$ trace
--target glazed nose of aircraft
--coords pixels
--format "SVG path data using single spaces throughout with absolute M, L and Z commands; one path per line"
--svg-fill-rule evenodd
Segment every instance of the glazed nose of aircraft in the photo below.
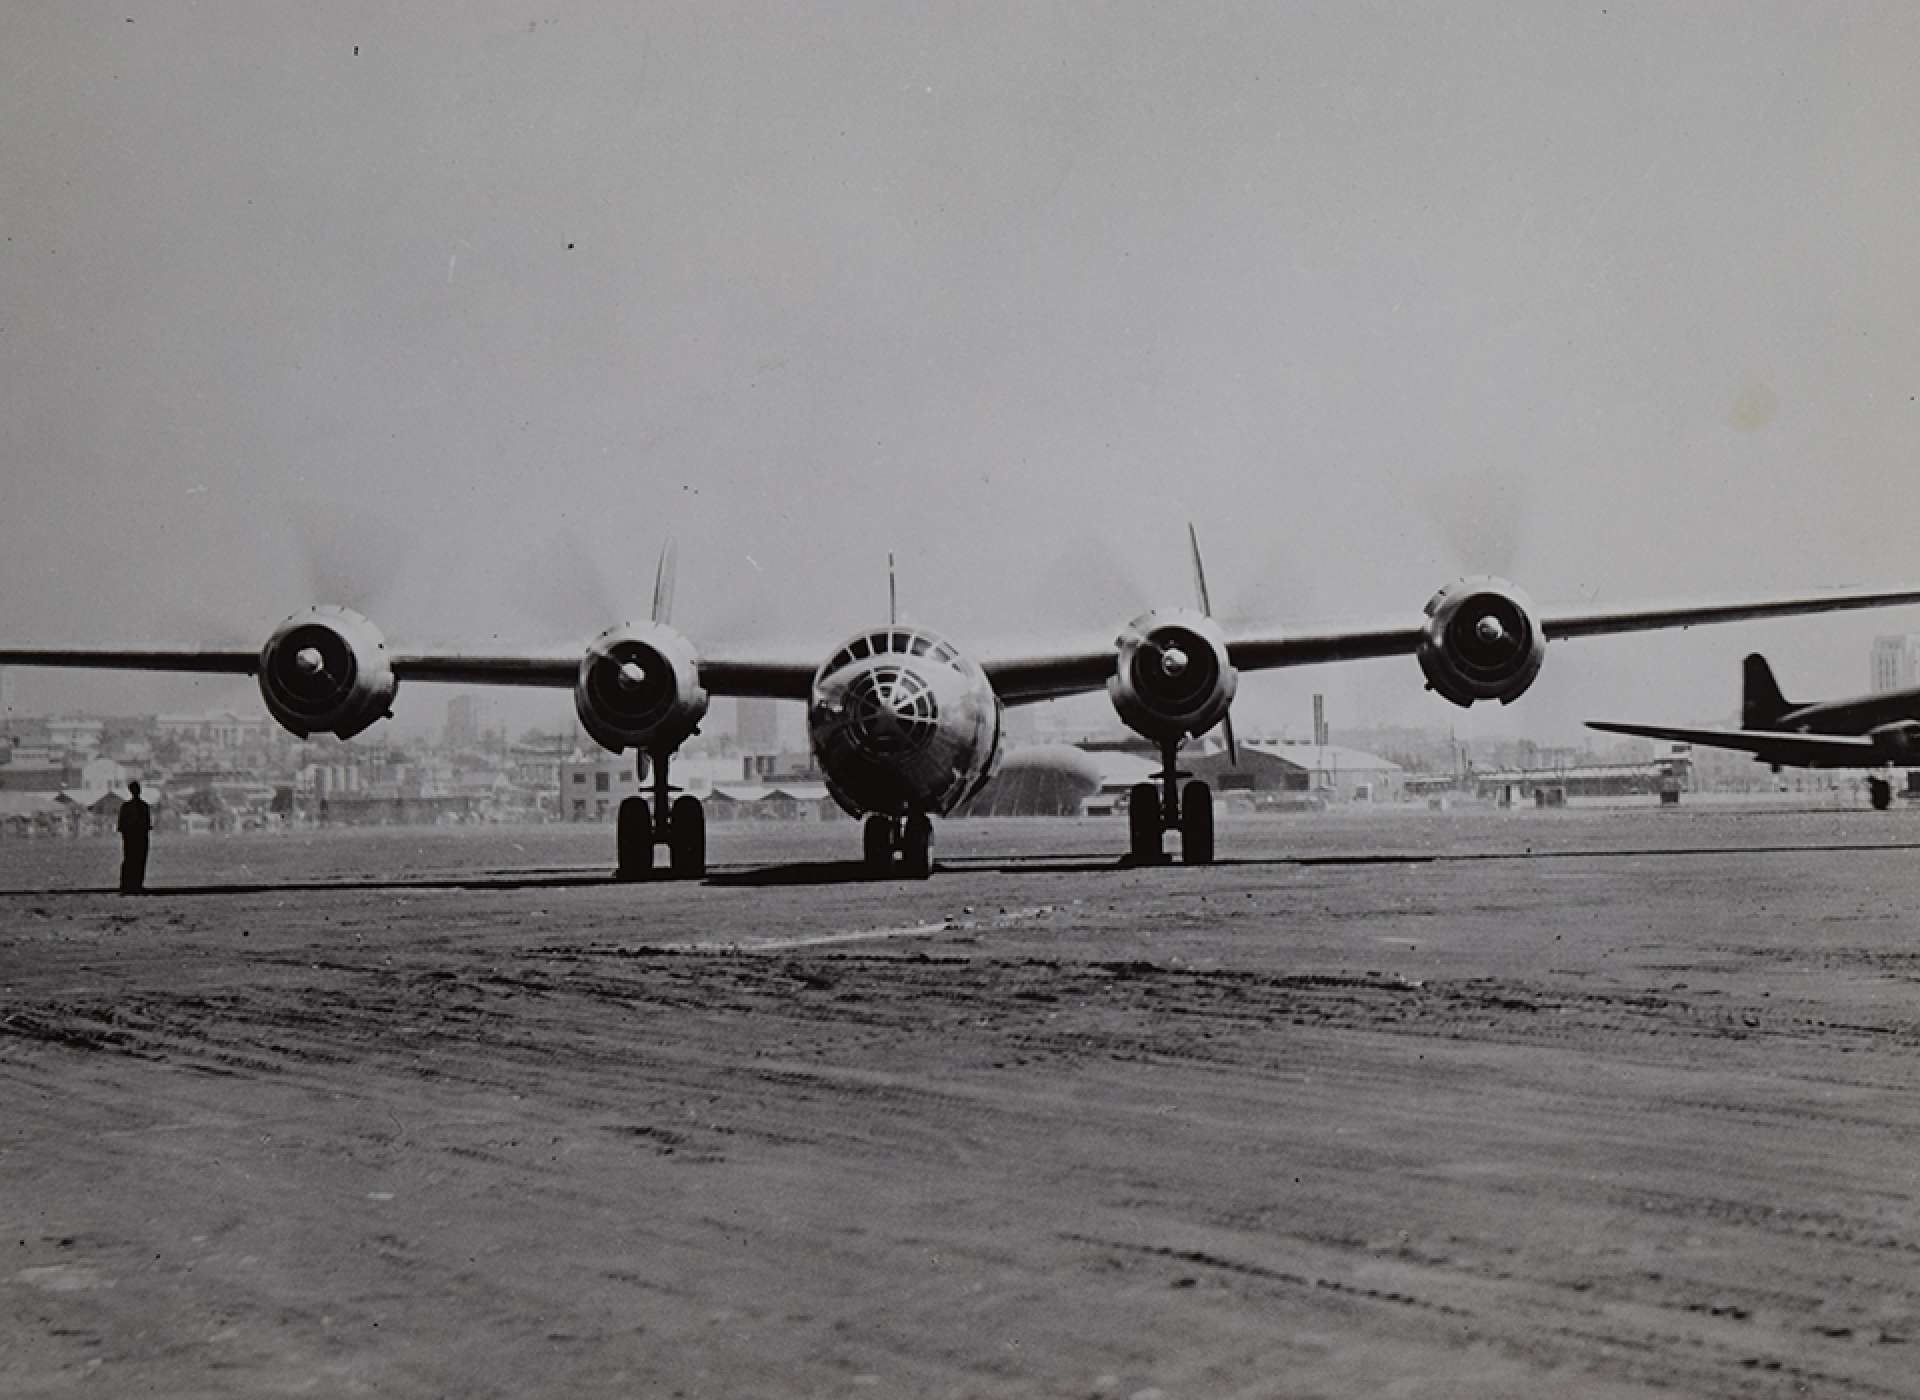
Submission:
M 854 740 L 867 752 L 879 755 L 897 755 L 915 751 L 931 739 L 938 713 L 932 692 L 921 678 L 903 669 L 881 668 L 860 677 L 849 687 L 846 698 Z

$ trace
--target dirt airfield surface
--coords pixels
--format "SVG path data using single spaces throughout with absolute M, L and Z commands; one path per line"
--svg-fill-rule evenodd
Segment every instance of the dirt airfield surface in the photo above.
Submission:
M 0 843 L 0 1394 L 510 1396 L 1884 1396 L 1920 1393 L 1920 813 L 1685 808 L 1467 814 L 1398 812 L 1223 821 L 1216 868 L 1117 869 L 1118 821 L 947 824 L 927 884 L 861 880 L 853 825 L 716 829 L 709 882 L 622 887 L 606 879 L 610 830 L 539 828 L 160 840 L 148 899 L 114 897 L 111 842 Z

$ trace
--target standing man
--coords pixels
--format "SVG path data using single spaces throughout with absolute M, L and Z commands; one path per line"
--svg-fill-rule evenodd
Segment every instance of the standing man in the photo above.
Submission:
M 118 812 L 118 830 L 123 842 L 123 859 L 120 876 L 119 893 L 124 894 L 143 893 L 151 827 L 151 808 L 140 796 L 141 786 L 137 780 L 129 783 L 129 797 Z

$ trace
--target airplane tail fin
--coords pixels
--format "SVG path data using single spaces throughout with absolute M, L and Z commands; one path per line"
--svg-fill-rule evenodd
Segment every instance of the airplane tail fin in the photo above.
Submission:
M 1744 658 L 1742 727 L 1748 729 L 1771 729 L 1776 727 L 1781 717 L 1794 707 L 1783 695 L 1768 663 L 1760 653 L 1753 653 Z

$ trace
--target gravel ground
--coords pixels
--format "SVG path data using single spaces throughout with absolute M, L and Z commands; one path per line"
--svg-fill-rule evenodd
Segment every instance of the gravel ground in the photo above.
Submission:
M 860 880 L 852 824 L 716 830 L 705 884 L 614 885 L 606 829 L 476 829 L 160 841 L 147 900 L 113 897 L 111 842 L 0 843 L 0 1392 L 8 1395 L 759 1396 L 1864 1396 L 1920 1394 L 1920 919 L 1920 814 L 1691 807 L 1501 813 L 1380 812 L 1223 821 L 1218 867 L 1119 870 L 1119 822 L 975 822 L 944 826 L 930 883 Z

